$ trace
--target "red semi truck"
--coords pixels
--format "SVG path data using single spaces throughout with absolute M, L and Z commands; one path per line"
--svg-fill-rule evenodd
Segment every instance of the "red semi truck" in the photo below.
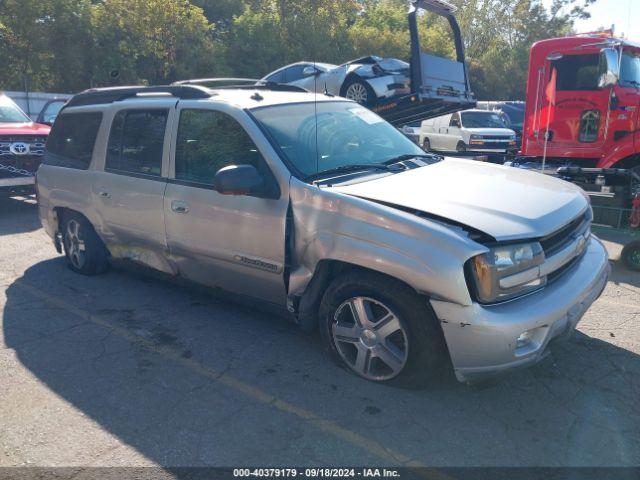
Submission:
M 527 88 L 525 122 L 523 130 L 522 161 L 540 161 L 546 152 L 547 163 L 556 165 L 569 163 L 579 167 L 618 168 L 635 168 L 640 166 L 640 130 L 639 126 L 640 90 L 640 44 L 601 34 L 587 34 L 575 36 L 544 40 L 534 44 L 531 49 Z

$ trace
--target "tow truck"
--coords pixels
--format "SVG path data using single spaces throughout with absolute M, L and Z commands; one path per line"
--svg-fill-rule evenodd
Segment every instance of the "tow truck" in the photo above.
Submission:
M 640 44 L 596 33 L 544 40 L 536 43 L 531 48 L 526 98 L 526 107 L 521 156 L 523 162 L 542 162 L 543 157 L 549 165 L 569 165 L 593 168 L 635 168 L 640 166 L 640 132 L 638 128 L 638 109 L 640 105 Z
M 464 47 L 460 28 L 455 16 L 457 7 L 443 0 L 417 0 L 412 2 L 408 17 L 411 47 L 410 72 L 410 93 L 380 102 L 373 110 L 392 124 L 398 126 L 476 107 L 476 101 L 470 87 L 468 72 L 465 60 Z M 447 19 L 453 35 L 456 53 L 456 61 L 422 52 L 419 34 L 419 21 L 425 19 L 424 10 Z
M 582 187 L 590 197 L 595 217 L 593 222 L 618 230 L 627 230 L 636 235 L 640 226 L 640 133 L 639 125 L 640 91 L 640 44 L 614 36 L 612 30 L 544 40 L 536 43 L 531 47 L 526 96 L 526 109 L 521 153 L 511 165 L 542 171 L 562 178 Z M 623 258 L 634 268 L 640 268 L 640 244 L 635 240 L 625 247 Z

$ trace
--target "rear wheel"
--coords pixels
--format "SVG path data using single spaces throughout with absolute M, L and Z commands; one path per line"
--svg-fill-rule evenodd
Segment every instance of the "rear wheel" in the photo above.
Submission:
M 425 152 L 429 152 L 431 149 L 430 140 L 427 138 L 426 137 L 423 141 L 423 143 L 422 147 Z
M 442 332 L 433 313 L 429 309 L 426 300 L 399 282 L 381 275 L 365 272 L 358 272 L 345 275 L 334 280 L 325 293 L 320 308 L 321 334 L 333 358 L 342 366 L 359 376 L 371 381 L 411 388 L 422 388 L 438 378 L 446 371 L 447 353 Z
M 104 272 L 108 267 L 108 251 L 98 236 L 90 223 L 82 216 L 73 212 L 68 212 L 63 215 L 62 224 L 63 245 L 65 254 L 69 268 L 75 272 L 86 275 L 94 275 Z
M 622 251 L 621 256 L 624 264 L 628 269 L 636 271 L 640 271 L 640 240 L 635 240 L 625 245 Z
M 372 107 L 376 105 L 378 100 L 374 90 L 365 82 L 358 78 L 352 78 L 343 86 L 343 97 L 368 107 Z

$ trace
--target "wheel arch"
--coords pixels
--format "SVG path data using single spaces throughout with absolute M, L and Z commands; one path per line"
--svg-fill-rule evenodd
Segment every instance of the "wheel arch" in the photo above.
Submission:
M 346 93 L 346 90 L 350 84 L 354 81 L 360 81 L 364 83 L 367 83 L 365 78 L 362 77 L 355 72 L 350 72 L 345 78 L 340 89 L 340 97 L 344 97 Z
M 297 311 L 297 315 L 298 323 L 303 330 L 308 332 L 313 331 L 318 327 L 318 312 L 321 301 L 325 292 L 333 280 L 340 275 L 359 272 L 364 273 L 374 274 L 395 282 L 399 284 L 423 298 L 428 306 L 429 295 L 419 292 L 409 284 L 401 279 L 387 273 L 367 267 L 339 259 L 323 259 L 318 262 L 311 278 L 307 286 L 299 299 Z

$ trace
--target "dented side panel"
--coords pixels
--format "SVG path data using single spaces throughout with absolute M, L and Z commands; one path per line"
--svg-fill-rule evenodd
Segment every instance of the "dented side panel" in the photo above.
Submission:
M 319 262 L 323 260 L 335 260 L 368 268 L 394 277 L 412 286 L 416 291 L 463 305 L 470 305 L 472 302 L 464 276 L 464 263 L 472 256 L 483 252 L 487 249 L 447 227 L 402 211 L 347 195 L 313 186 L 292 178 L 290 189 L 291 203 L 295 228 L 295 239 L 291 273 L 289 294 L 295 296 L 303 293 Z

